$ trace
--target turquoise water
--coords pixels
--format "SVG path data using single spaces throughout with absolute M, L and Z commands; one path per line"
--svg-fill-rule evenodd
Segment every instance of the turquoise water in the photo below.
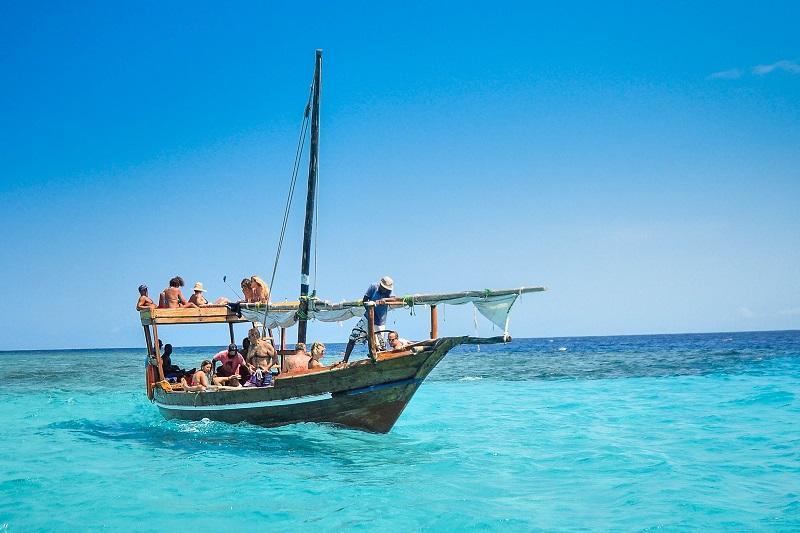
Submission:
M 375 435 L 309 424 L 273 429 L 208 422 L 164 421 L 143 394 L 143 349 L 0 353 L 0 531 L 189 528 L 202 531 L 291 526 L 305 529 L 430 530 L 496 529 L 513 530 L 763 529 L 789 531 L 800 529 L 800 332 L 757 333 L 519 340 L 504 346 L 464 347 L 450 353 L 422 386 L 390 435 Z M 194 367 L 211 349 L 177 349 L 174 362 Z M 81 371 L 81 367 L 107 369 L 107 380 L 97 371 Z

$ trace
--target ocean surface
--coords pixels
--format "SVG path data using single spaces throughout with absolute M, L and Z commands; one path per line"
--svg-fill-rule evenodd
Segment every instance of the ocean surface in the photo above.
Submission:
M 378 435 L 311 424 L 272 429 L 210 422 L 165 421 L 144 394 L 144 349 L 0 352 L 0 531 L 153 530 L 205 531 L 291 528 L 305 530 L 615 530 L 800 530 L 800 332 L 779 332 L 538 339 L 520 339 L 508 345 L 462 347 L 450 353 L 424 383 L 390 434 Z M 172 361 L 191 368 L 215 352 L 213 348 L 177 348 Z M 342 345 L 329 345 L 329 354 L 341 353 Z

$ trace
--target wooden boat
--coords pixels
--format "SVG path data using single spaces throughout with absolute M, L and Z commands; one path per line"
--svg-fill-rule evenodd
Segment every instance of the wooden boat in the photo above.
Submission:
M 269 427 L 304 422 L 327 423 L 349 428 L 381 433 L 390 431 L 405 407 L 426 377 L 450 350 L 461 344 L 485 344 L 511 341 L 507 333 L 509 309 L 521 294 L 543 291 L 544 287 L 529 287 L 496 291 L 480 291 L 406 296 L 390 304 L 390 308 L 426 306 L 430 309 L 430 338 L 398 350 L 380 351 L 376 341 L 375 302 L 358 300 L 333 303 L 317 299 L 315 294 L 309 295 L 309 261 L 314 209 L 318 147 L 319 105 L 321 53 L 318 49 L 312 91 L 311 146 L 301 278 L 300 300 L 293 302 L 265 303 L 243 303 L 205 306 L 199 308 L 149 309 L 139 312 L 150 357 L 146 369 L 147 393 L 165 418 L 189 420 L 208 419 L 232 423 L 246 422 Z M 231 389 L 221 388 L 199 392 L 185 391 L 165 380 L 158 340 L 159 326 L 189 324 L 227 324 L 231 343 L 235 342 L 234 325 L 238 323 L 256 323 L 266 330 L 280 328 L 280 346 L 278 351 L 283 369 L 283 358 L 296 352 L 286 348 L 287 328 L 298 325 L 298 342 L 305 342 L 307 324 L 309 320 L 342 321 L 363 315 L 367 317 L 369 359 L 305 371 L 277 375 L 273 386 Z M 503 335 L 489 338 L 438 336 L 438 305 L 457 305 L 473 303 L 479 312 L 503 328 Z

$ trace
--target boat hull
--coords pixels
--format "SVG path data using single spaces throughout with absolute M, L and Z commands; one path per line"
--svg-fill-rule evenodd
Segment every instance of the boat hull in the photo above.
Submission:
M 269 427 L 305 422 L 325 423 L 372 432 L 383 433 L 389 432 L 418 388 L 430 372 L 453 347 L 470 341 L 470 337 L 450 337 L 439 339 L 420 350 L 396 354 L 391 353 L 381 354 L 377 362 L 361 361 L 346 368 L 278 377 L 274 387 L 207 392 L 168 392 L 156 386 L 154 401 L 165 418 L 171 419 L 194 420 L 208 419 L 230 423 L 244 422 Z

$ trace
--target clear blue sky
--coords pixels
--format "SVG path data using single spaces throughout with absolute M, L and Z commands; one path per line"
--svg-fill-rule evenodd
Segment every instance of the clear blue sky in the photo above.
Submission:
M 0 8 L 0 216 L 2 225 L 0 273 L 6 305 L 0 311 L 0 349 L 123 346 L 143 344 L 134 304 L 142 281 L 156 294 L 174 274 L 205 283 L 212 298 L 228 294 L 220 279 L 269 274 L 316 47 L 324 49 L 318 292 L 330 300 L 357 297 L 381 274 L 393 275 L 400 293 L 543 284 L 551 291 L 522 299 L 515 309 L 511 331 L 515 336 L 558 336 L 799 328 L 800 324 L 800 10 L 798 3 L 542 3 L 221 3 L 193 2 L 4 2 Z M 280 299 L 298 295 L 303 190 L 296 203 L 274 294 Z M 177 344 L 223 344 L 225 329 L 185 328 L 164 334 Z M 471 310 L 447 310 L 442 333 L 473 333 Z M 409 338 L 424 334 L 427 319 L 400 316 L 396 324 Z M 349 325 L 313 328 L 311 337 L 344 342 Z M 480 318 L 479 333 L 492 332 Z

